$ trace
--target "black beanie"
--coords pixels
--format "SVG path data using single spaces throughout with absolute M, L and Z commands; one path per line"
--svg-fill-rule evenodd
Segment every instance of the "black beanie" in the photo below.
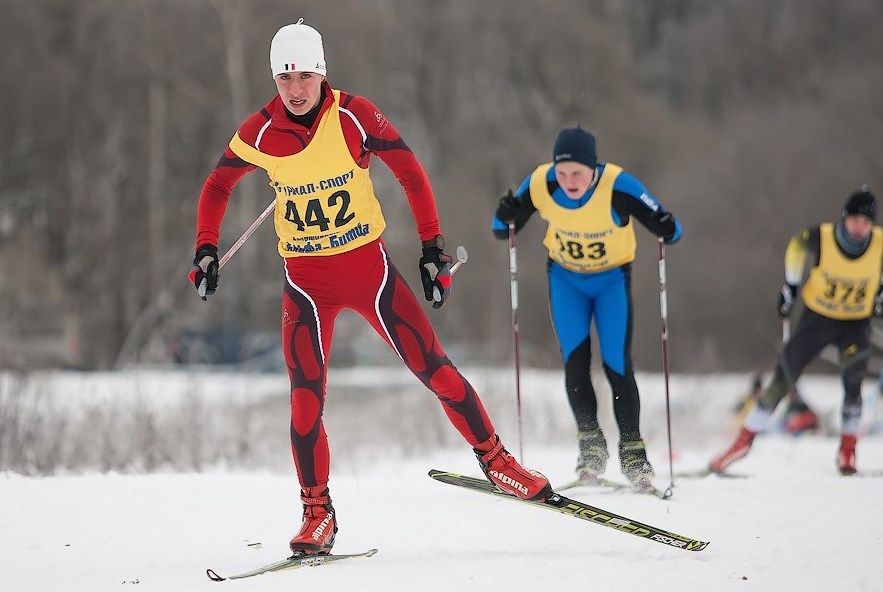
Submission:
M 876 201 L 874 196 L 870 191 L 868 185 L 864 185 L 861 189 L 851 194 L 843 208 L 842 214 L 844 217 L 852 215 L 863 215 L 875 222 L 876 216 Z
M 564 128 L 559 134 L 555 142 L 553 150 L 553 165 L 560 162 L 571 161 L 579 162 L 593 169 L 597 164 L 596 143 L 594 136 L 581 128 Z

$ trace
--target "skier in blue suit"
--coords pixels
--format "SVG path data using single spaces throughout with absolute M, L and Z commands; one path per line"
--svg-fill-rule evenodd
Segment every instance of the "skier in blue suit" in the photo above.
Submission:
M 513 223 L 517 233 L 536 211 L 548 224 L 544 244 L 550 253 L 547 268 L 552 322 L 564 364 L 567 395 L 577 424 L 579 453 L 576 470 L 580 479 L 590 483 L 605 471 L 608 455 L 606 440 L 597 422 L 597 401 L 590 378 L 590 326 L 593 319 L 598 333 L 604 369 L 613 392 L 614 413 L 620 434 L 619 453 L 622 472 L 635 487 L 647 487 L 654 476 L 639 428 L 640 401 L 630 355 L 632 327 L 631 266 L 636 250 L 633 218 L 668 244 L 676 243 L 682 235 L 681 223 L 660 204 L 638 179 L 612 163 L 597 162 L 595 138 L 580 127 L 563 129 L 555 141 L 552 161 L 538 166 L 521 184 L 516 191 L 501 198 L 491 226 L 495 236 L 502 239 L 508 238 L 508 223 Z

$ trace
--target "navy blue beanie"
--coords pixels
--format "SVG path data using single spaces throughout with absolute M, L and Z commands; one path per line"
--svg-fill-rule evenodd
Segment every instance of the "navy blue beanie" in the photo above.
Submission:
M 556 164 L 567 161 L 574 161 L 593 168 L 597 165 L 596 142 L 594 136 L 580 127 L 566 128 L 559 133 L 554 145 L 552 163 Z
M 873 221 L 876 221 L 876 201 L 874 196 L 870 191 L 868 185 L 864 185 L 862 188 L 850 195 L 843 209 L 842 214 L 845 217 L 851 215 L 865 215 Z

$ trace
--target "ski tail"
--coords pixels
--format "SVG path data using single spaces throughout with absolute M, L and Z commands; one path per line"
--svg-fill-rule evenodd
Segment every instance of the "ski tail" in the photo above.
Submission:
M 744 479 L 750 476 L 746 474 L 736 473 L 732 473 L 725 471 L 715 471 L 709 467 L 704 468 L 692 471 L 685 471 L 675 472 L 674 476 L 678 478 L 689 479 L 701 479 L 712 476 L 724 479 Z
M 574 480 L 561 485 L 555 488 L 555 491 L 560 492 L 583 487 L 596 488 L 608 488 L 617 491 L 629 488 L 629 485 L 609 480 L 599 476 L 581 476 Z
M 562 492 L 579 488 L 594 488 L 606 494 L 627 491 L 632 493 L 649 495 L 663 500 L 667 500 L 671 498 L 671 492 L 668 490 L 663 491 L 655 487 L 649 480 L 641 482 L 637 484 L 630 484 L 608 479 L 604 477 L 596 476 L 588 477 L 584 476 L 555 488 L 555 492 Z
M 328 554 L 302 555 L 303 554 L 293 555 L 286 559 L 262 566 L 252 570 L 224 577 L 211 569 L 206 570 L 207 576 L 213 581 L 217 582 L 251 577 L 266 573 L 297 569 L 304 567 L 315 567 L 347 559 L 363 557 L 368 558 L 377 553 L 378 549 L 374 548 L 361 553 L 332 555 Z

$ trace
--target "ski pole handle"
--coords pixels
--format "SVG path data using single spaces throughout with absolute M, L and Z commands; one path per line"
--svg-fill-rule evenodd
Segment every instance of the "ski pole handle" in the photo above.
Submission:
M 453 276 L 467 261 L 468 255 L 464 246 L 461 245 L 457 247 L 456 253 L 458 261 L 450 268 L 450 275 Z M 441 293 L 437 286 L 433 288 L 433 297 L 435 301 L 441 301 Z
M 667 285 L 666 267 L 664 243 L 661 237 L 658 242 L 659 248 L 659 277 L 660 299 L 660 312 L 663 323 L 663 338 L 667 337 Z
M 456 248 L 457 261 L 451 268 L 450 272 L 452 276 L 467 262 L 468 258 L 468 254 L 465 247 L 461 245 Z

